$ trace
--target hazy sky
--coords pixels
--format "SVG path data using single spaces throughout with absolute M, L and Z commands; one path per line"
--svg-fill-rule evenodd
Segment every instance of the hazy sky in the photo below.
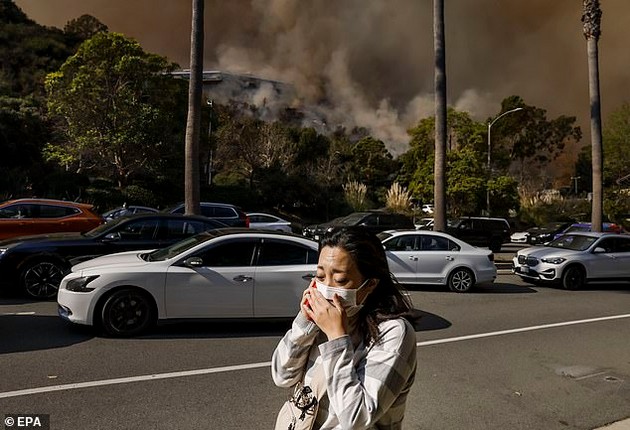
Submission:
M 369 127 L 391 145 L 404 139 L 405 129 L 422 118 L 433 114 L 433 67 L 432 0 L 206 0 L 206 27 L 205 68 L 249 73 L 294 83 L 302 99 L 312 103 L 325 100 L 329 109 L 351 115 L 355 124 Z M 582 0 L 446 0 L 448 104 L 467 111 L 480 121 L 499 112 L 501 99 L 514 94 L 521 96 L 525 102 L 548 110 L 549 116 L 575 115 L 584 132 L 583 142 L 590 142 L 586 50 L 581 24 Z M 191 0 L 14 0 L 30 18 L 41 24 L 62 28 L 67 21 L 83 14 L 93 15 L 113 30 L 137 39 L 145 50 L 163 55 L 185 68 L 188 62 Z M 630 98 L 630 0 L 601 0 L 603 12 L 600 63 L 603 118 Z

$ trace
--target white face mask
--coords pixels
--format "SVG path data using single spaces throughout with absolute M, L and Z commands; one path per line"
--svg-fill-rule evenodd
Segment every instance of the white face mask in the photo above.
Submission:
M 357 292 L 367 284 L 370 279 L 366 279 L 357 289 L 348 289 L 344 288 L 332 287 L 315 280 L 317 290 L 328 300 L 331 301 L 336 293 L 339 297 L 343 307 L 346 308 L 354 307 L 358 306 L 356 300 Z

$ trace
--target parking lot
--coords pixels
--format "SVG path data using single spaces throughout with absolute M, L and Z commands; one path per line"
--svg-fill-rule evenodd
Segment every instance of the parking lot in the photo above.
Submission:
M 591 429 L 630 416 L 630 346 L 626 340 L 630 327 L 630 287 L 623 285 L 596 287 L 574 292 L 551 288 L 531 288 L 512 275 L 500 275 L 495 285 L 485 285 L 468 294 L 449 293 L 438 287 L 417 287 L 409 291 L 417 309 L 414 322 L 418 344 L 418 374 L 408 402 L 406 428 L 410 429 Z M 56 303 L 4 298 L 0 300 L 0 364 L 5 371 L 0 384 L 0 407 L 3 412 L 50 414 L 51 428 L 146 429 L 220 429 L 270 428 L 287 393 L 272 384 L 269 366 L 270 356 L 289 323 L 189 323 L 164 326 L 144 336 L 131 339 L 97 338 L 91 330 L 68 326 L 56 316 Z

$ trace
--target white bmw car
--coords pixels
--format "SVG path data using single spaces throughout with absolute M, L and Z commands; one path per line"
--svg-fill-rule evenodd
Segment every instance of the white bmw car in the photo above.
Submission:
M 389 266 L 392 273 L 401 284 L 418 284 L 447 285 L 451 291 L 463 293 L 468 291 L 478 283 L 489 283 L 494 281 L 497 275 L 497 271 L 494 262 L 494 254 L 488 249 L 474 247 L 448 234 L 434 231 L 414 230 L 408 231 L 399 230 L 382 232 L 378 234 L 385 248 Z
M 58 294 L 59 315 L 70 322 L 100 327 L 106 334 L 113 336 L 132 336 L 144 331 L 160 320 L 172 320 L 192 318 L 291 318 L 298 312 L 302 293 L 316 273 L 318 257 L 318 243 L 299 236 L 276 232 L 226 228 L 205 232 L 159 250 L 126 252 L 103 256 L 74 266 L 71 273 L 62 280 Z
M 630 234 L 577 232 L 565 234 L 543 246 L 536 246 L 519 250 L 513 260 L 513 271 L 525 281 L 536 284 L 560 284 L 566 289 L 574 290 L 582 287 L 589 282 L 620 281 L 630 281 Z

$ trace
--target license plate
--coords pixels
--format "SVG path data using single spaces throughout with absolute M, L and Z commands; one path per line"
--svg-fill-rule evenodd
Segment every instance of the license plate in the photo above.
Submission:
M 529 272 L 529 267 L 525 266 L 524 266 L 520 268 L 520 272 L 524 274 L 528 274 Z

